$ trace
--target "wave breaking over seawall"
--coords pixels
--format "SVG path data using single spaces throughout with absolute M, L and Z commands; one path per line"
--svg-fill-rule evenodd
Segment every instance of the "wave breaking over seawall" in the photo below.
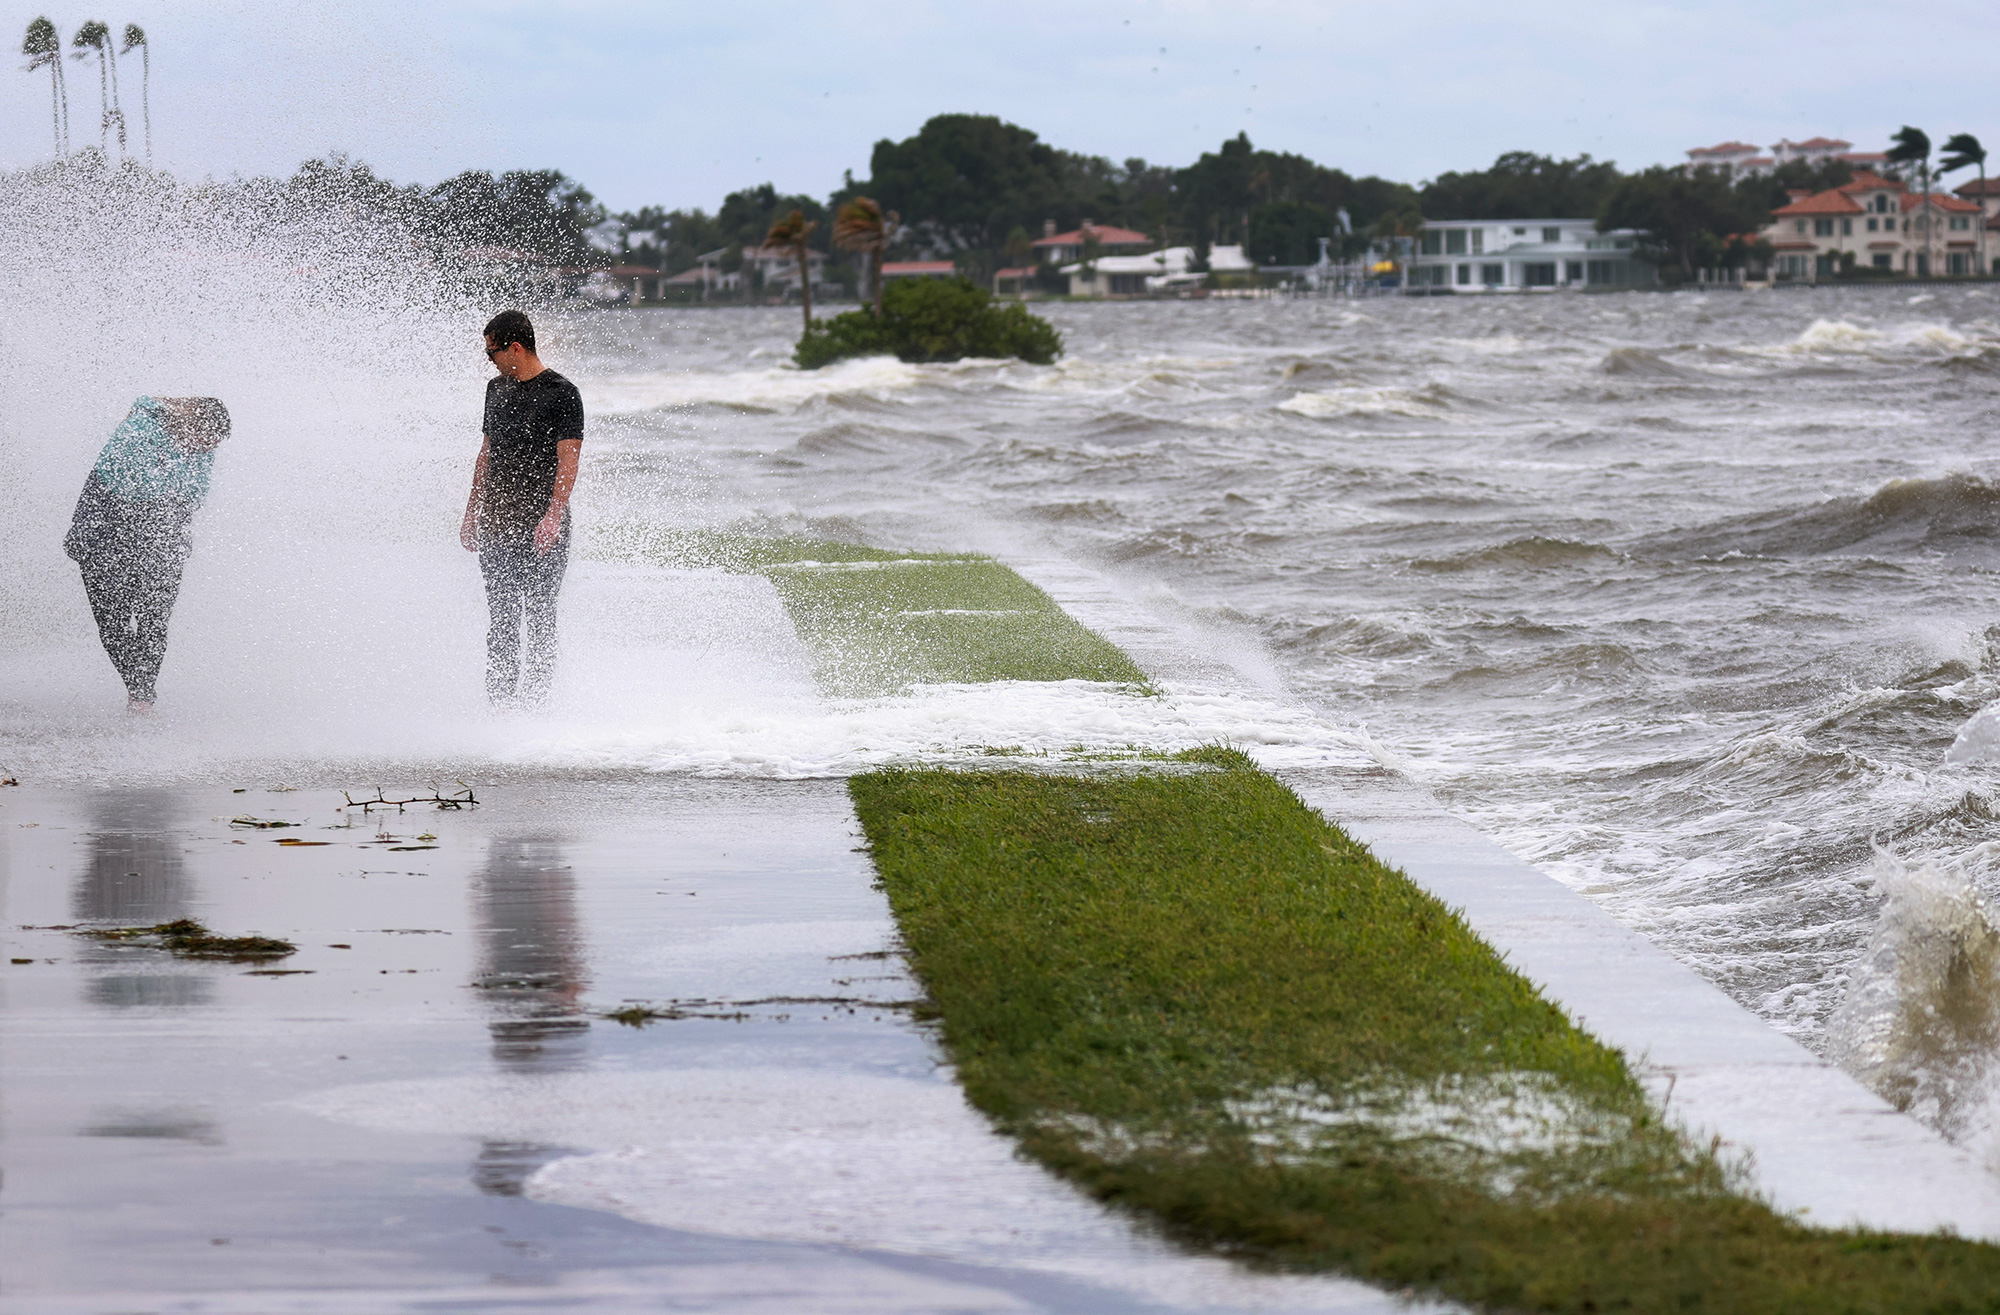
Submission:
M 780 312 L 640 313 L 599 321 L 603 389 L 655 387 L 635 361 L 645 340 L 698 345 L 668 408 L 630 415 L 632 442 L 700 454 L 714 494 L 704 516 L 919 549 L 1019 545 L 1112 570 L 1164 610 L 1266 646 L 1283 684 L 1435 786 L 1452 807 L 1657 941 L 1782 1029 L 1832 1054 L 1836 1019 L 1892 897 L 1875 874 L 1877 842 L 1901 864 L 1957 871 L 1989 901 L 2000 884 L 2000 754 L 1945 759 L 1961 728 L 2000 692 L 2000 574 L 1990 556 L 2000 519 L 2000 460 L 1987 453 L 2000 301 L 1991 288 L 1880 288 L 1734 294 L 1045 307 L 1072 347 L 1059 367 L 902 367 L 891 381 L 791 382 L 771 366 L 793 329 Z M 753 415 L 722 401 L 826 386 L 825 400 L 784 400 Z

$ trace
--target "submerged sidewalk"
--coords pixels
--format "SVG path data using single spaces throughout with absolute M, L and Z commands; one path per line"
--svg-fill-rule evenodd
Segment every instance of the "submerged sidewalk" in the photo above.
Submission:
M 1408 1306 L 1342 1278 L 1265 1275 L 1169 1245 L 1025 1161 L 968 1106 L 924 1027 L 841 780 L 712 780 L 626 771 L 556 777 L 519 772 L 469 810 L 341 814 L 338 792 L 240 780 L 199 787 L 0 791 L 0 987 L 1 1241 L 10 1303 L 40 1310 L 354 1311 L 472 1309 L 931 1312 L 1387 1312 Z M 189 916 L 228 936 L 255 932 L 296 942 L 297 953 L 272 963 L 187 962 L 150 945 L 94 941 L 73 928 L 154 925 Z M 733 624 L 762 631 L 785 622 L 768 592 L 746 583 Z M 606 1016 L 633 1005 L 663 1016 L 626 1026 Z M 803 671 L 771 697 L 814 698 Z M 290 826 L 231 825 L 238 815 Z

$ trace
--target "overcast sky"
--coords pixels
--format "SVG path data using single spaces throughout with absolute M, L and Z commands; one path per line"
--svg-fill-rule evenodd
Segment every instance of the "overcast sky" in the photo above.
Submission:
M 580 179 L 612 208 L 714 206 L 728 190 L 763 182 L 821 196 L 849 169 L 865 178 L 874 141 L 908 136 L 936 112 L 996 113 L 1069 150 L 1180 165 L 1242 130 L 1259 146 L 1297 152 L 1348 170 L 1417 182 L 1446 170 L 1482 167 L 1506 149 L 1609 158 L 1626 167 L 1680 160 L 1686 148 L 1736 138 L 1760 144 L 1824 133 L 1876 150 L 1901 123 L 2000 140 L 2000 121 L 1988 122 L 1992 52 L 2000 46 L 2000 7 L 1945 0 L 1914 10 L 1847 0 L 1580 4 L 1529 0 L 1342 5 L 1304 0 L 1010 0 L 1007 4 L 832 0 L 789 6 L 608 0 L 324 4 L 175 0 L 53 0 L 24 7 L 5 0 L 13 34 L 43 12 L 68 36 L 84 18 L 144 25 L 154 46 L 151 94 L 157 161 L 185 176 L 288 171 L 306 157 L 341 149 L 399 180 L 434 181 L 466 168 L 557 167 Z M 19 165 L 51 152 L 48 75 L 14 72 L 0 81 L 0 164 Z M 68 65 L 74 139 L 95 138 L 99 82 L 94 64 Z M 137 55 L 121 62 L 121 89 L 136 149 L 141 130 Z

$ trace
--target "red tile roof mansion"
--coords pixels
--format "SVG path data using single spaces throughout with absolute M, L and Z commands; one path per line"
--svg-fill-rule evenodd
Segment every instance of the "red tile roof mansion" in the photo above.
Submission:
M 1705 166 L 1724 168 L 1737 175 L 1768 175 L 1779 165 L 1795 160 L 1813 163 L 1835 158 L 1858 168 L 1879 169 L 1887 164 L 1886 154 L 1878 152 L 1855 152 L 1851 142 L 1817 135 L 1802 141 L 1782 140 L 1767 148 L 1734 140 L 1707 147 L 1694 148 L 1686 152 L 1690 168 Z
M 1911 276 L 1980 274 L 1991 256 L 1984 239 L 1988 208 L 1975 201 L 1943 193 L 1912 193 L 1902 182 L 1863 171 L 1845 186 L 1799 197 L 1775 211 L 1761 235 L 1773 245 L 1776 276 L 1787 279 L 1823 278 L 1855 265 Z M 2000 195 L 1994 195 L 1987 205 L 2000 207 Z M 1959 191 L 1977 191 L 1977 184 Z
M 1046 263 L 1067 264 L 1083 260 L 1086 240 L 1094 240 L 1099 254 L 1108 256 L 1141 254 L 1156 245 L 1146 234 L 1108 225 L 1096 225 L 1086 219 L 1078 230 L 1057 234 L 1053 220 L 1045 224 L 1045 235 L 1031 243 L 1037 258 Z

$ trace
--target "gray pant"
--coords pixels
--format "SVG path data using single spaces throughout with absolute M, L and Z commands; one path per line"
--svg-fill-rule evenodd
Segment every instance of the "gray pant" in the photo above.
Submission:
M 138 551 L 85 555 L 78 562 L 101 641 L 131 699 L 151 704 L 156 699 L 156 684 L 166 648 L 169 619 L 178 595 L 184 560 L 179 553 Z
M 537 707 L 546 700 L 554 672 L 557 649 L 556 606 L 558 593 L 567 568 L 568 532 L 546 553 L 537 553 L 532 543 L 491 543 L 480 548 L 479 559 L 489 606 L 488 655 L 486 682 L 488 698 L 498 707 Z

